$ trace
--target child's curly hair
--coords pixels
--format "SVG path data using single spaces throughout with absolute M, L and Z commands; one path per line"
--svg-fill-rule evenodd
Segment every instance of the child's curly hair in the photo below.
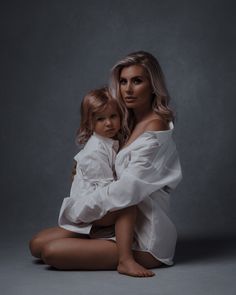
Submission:
M 88 140 L 94 131 L 94 118 L 96 114 L 101 112 L 105 110 L 108 105 L 116 105 L 117 109 L 120 116 L 121 128 L 117 135 L 117 139 L 119 140 L 121 145 L 124 143 L 125 133 L 125 129 L 123 125 L 123 115 L 120 107 L 117 101 L 113 98 L 109 92 L 107 86 L 102 88 L 93 90 L 88 93 L 83 99 L 81 104 L 80 113 L 80 127 L 76 135 L 76 140 L 77 144 L 81 144 L 84 145 Z

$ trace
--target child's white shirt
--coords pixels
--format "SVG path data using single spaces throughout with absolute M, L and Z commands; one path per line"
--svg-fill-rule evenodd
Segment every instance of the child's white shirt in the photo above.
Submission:
M 119 142 L 115 140 L 101 136 L 94 132 L 87 142 L 83 148 L 74 158 L 77 163 L 75 176 L 71 186 L 70 195 L 69 199 L 87 198 L 85 197 L 94 191 L 94 190 L 107 185 L 114 180 L 115 170 L 115 160 L 117 152 L 119 148 Z M 64 210 L 65 210 L 68 198 L 64 198 L 60 211 L 58 223 L 60 227 L 79 233 L 86 234 L 90 233 L 91 225 L 85 225 L 80 226 L 68 220 L 64 215 Z

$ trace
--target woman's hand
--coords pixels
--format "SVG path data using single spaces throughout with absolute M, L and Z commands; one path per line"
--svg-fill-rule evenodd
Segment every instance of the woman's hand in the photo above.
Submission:
M 71 175 L 71 179 L 73 183 L 74 177 L 75 173 L 76 175 L 76 169 L 77 163 L 74 159 L 73 161 L 73 165 Z

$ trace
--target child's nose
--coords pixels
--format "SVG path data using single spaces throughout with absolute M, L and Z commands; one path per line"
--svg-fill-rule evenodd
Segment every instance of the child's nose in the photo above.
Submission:
M 111 125 L 111 120 L 110 119 L 106 119 L 105 122 L 106 127 L 107 126 Z

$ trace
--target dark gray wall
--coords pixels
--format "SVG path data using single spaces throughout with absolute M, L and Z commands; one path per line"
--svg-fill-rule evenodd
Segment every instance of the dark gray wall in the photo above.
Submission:
M 68 195 L 72 158 L 76 151 L 74 136 L 79 120 L 79 104 L 84 94 L 90 89 L 104 85 L 107 81 L 110 67 L 119 59 L 131 51 L 143 49 L 152 52 L 160 61 L 166 76 L 170 92 L 173 98 L 172 105 L 178 112 L 175 137 L 181 158 L 184 178 L 172 198 L 172 215 L 180 233 L 192 234 L 196 233 L 213 234 L 229 233 L 235 231 L 235 153 L 236 147 L 235 138 L 235 54 L 236 50 L 234 6 L 232 1 L 96 1 L 73 1 L 1 1 L 1 110 L 0 125 L 1 147 L 1 223 L 4 231 L 20 233 L 25 231 L 32 232 L 44 227 L 55 225 L 62 199 Z

